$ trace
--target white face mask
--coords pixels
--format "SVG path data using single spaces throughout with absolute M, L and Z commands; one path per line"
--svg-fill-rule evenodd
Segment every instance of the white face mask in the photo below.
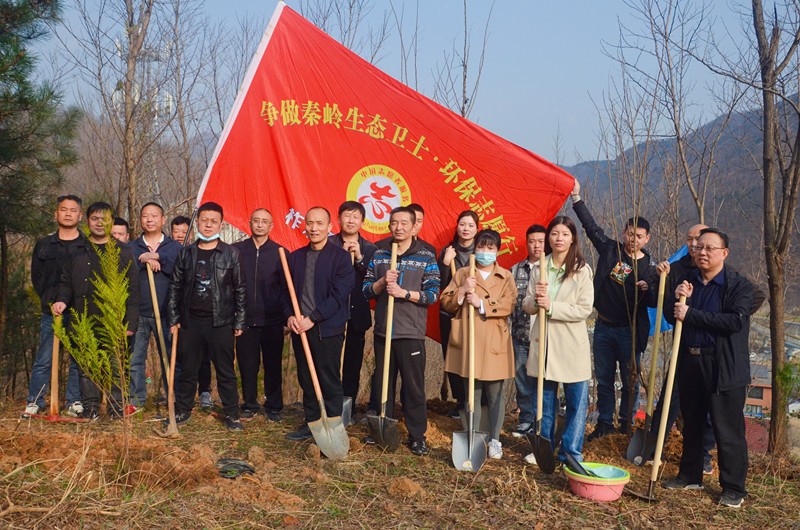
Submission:
M 203 235 L 204 234 L 198 232 L 197 237 L 198 235 L 198 238 L 205 242 L 210 242 L 220 238 L 220 234 L 219 232 L 211 236 L 207 237 Z

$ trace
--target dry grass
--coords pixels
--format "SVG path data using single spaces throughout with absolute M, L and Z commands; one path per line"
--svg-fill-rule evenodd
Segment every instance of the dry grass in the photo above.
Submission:
M 460 428 L 456 421 L 432 412 L 428 436 L 434 449 L 427 458 L 416 458 L 404 447 L 392 455 L 358 442 L 367 433 L 366 426 L 351 426 L 351 455 L 338 464 L 321 457 L 312 443 L 294 444 L 282 438 L 300 419 L 299 409 L 291 407 L 284 422 L 276 425 L 259 418 L 247 424 L 244 434 L 230 434 L 211 416 L 196 414 L 176 441 L 155 437 L 147 417 L 134 420 L 128 455 L 120 454 L 121 425 L 109 422 L 75 425 L 16 420 L 16 407 L 0 411 L 0 526 L 8 528 L 110 528 L 269 528 L 289 526 L 332 528 L 392 528 L 414 526 L 429 528 L 574 528 L 597 527 L 644 528 L 797 528 L 800 523 L 800 466 L 752 454 L 749 495 L 742 510 L 722 509 L 715 504 L 720 491 L 715 474 L 702 492 L 656 490 L 660 502 L 652 505 L 628 496 L 609 504 L 595 503 L 573 496 L 562 474 L 544 475 L 537 468 L 521 463 L 528 443 L 503 437 L 505 455 L 501 461 L 489 461 L 477 475 L 455 472 L 450 462 L 450 432 Z M 651 467 L 636 468 L 621 458 L 628 441 L 618 434 L 586 445 L 586 458 L 622 466 L 632 472 L 631 490 L 646 491 Z M 248 459 L 257 469 L 256 475 L 232 480 L 218 478 L 214 462 L 222 456 Z M 676 436 L 668 445 L 663 476 L 674 476 L 680 443 Z M 444 408 L 438 403 L 430 403 L 433 410 Z

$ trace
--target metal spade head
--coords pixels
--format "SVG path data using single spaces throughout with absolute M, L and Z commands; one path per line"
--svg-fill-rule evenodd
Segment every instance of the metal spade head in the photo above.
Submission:
M 367 415 L 368 424 L 372 438 L 377 442 L 375 443 L 390 452 L 396 451 L 400 445 L 400 437 L 398 429 L 398 420 L 387 417 L 384 415 Z
M 489 434 L 484 432 L 478 432 L 462 431 L 453 433 L 452 460 L 455 468 L 460 471 L 479 472 L 487 457 L 487 450 L 489 439 Z
M 353 401 L 352 397 L 348 396 L 344 396 L 342 406 L 342 422 L 346 429 L 352 422 L 352 417 Z
M 657 440 L 657 436 L 645 428 L 638 428 L 635 430 L 626 452 L 626 459 L 638 466 L 642 465 L 653 458 Z
M 341 460 L 345 458 L 349 450 L 349 438 L 345 429 L 341 416 L 337 417 L 326 417 L 324 403 L 321 408 L 322 414 L 321 419 L 308 423 L 308 426 L 320 451 L 326 456 L 332 460 Z
M 547 474 L 552 474 L 555 470 L 555 458 L 553 452 L 551 441 L 541 435 L 540 429 L 537 425 L 537 428 L 527 433 L 526 437 L 531 447 L 538 466 L 543 473 Z

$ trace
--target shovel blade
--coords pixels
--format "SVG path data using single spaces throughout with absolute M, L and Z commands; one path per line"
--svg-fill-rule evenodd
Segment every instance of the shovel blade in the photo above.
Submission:
M 543 473 L 547 474 L 552 474 L 555 470 L 555 459 L 552 447 L 551 441 L 535 431 L 526 433 L 526 437 L 532 449 L 538 466 Z
M 372 438 L 376 441 L 376 444 L 390 452 L 396 451 L 400 445 L 400 437 L 398 429 L 398 420 L 382 416 L 373 416 L 371 415 L 367 417 L 368 424 Z
M 634 432 L 626 452 L 626 459 L 638 466 L 644 465 L 647 461 L 651 460 L 654 456 L 657 437 L 648 430 L 637 428 Z
M 489 439 L 488 433 L 482 432 L 476 432 L 472 433 L 472 443 L 470 444 L 470 431 L 453 432 L 452 455 L 452 460 L 455 468 L 460 471 L 468 471 L 477 473 L 481 468 L 487 457 L 487 450 Z
M 348 396 L 343 396 L 343 402 L 342 415 L 341 415 L 343 426 L 348 427 L 352 422 L 352 417 L 353 401 L 352 397 Z
M 349 449 L 349 439 L 341 417 L 327 417 L 323 412 L 323 416 L 318 420 L 308 423 L 308 426 L 320 451 L 331 460 L 342 460 L 347 456 Z

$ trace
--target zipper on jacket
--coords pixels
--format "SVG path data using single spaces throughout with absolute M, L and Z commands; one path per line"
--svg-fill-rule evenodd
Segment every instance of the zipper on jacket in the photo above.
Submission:
M 254 295 L 253 302 L 255 303 L 257 299 L 257 279 L 259 260 L 260 250 L 257 246 L 256 251 L 255 269 L 254 274 Z

